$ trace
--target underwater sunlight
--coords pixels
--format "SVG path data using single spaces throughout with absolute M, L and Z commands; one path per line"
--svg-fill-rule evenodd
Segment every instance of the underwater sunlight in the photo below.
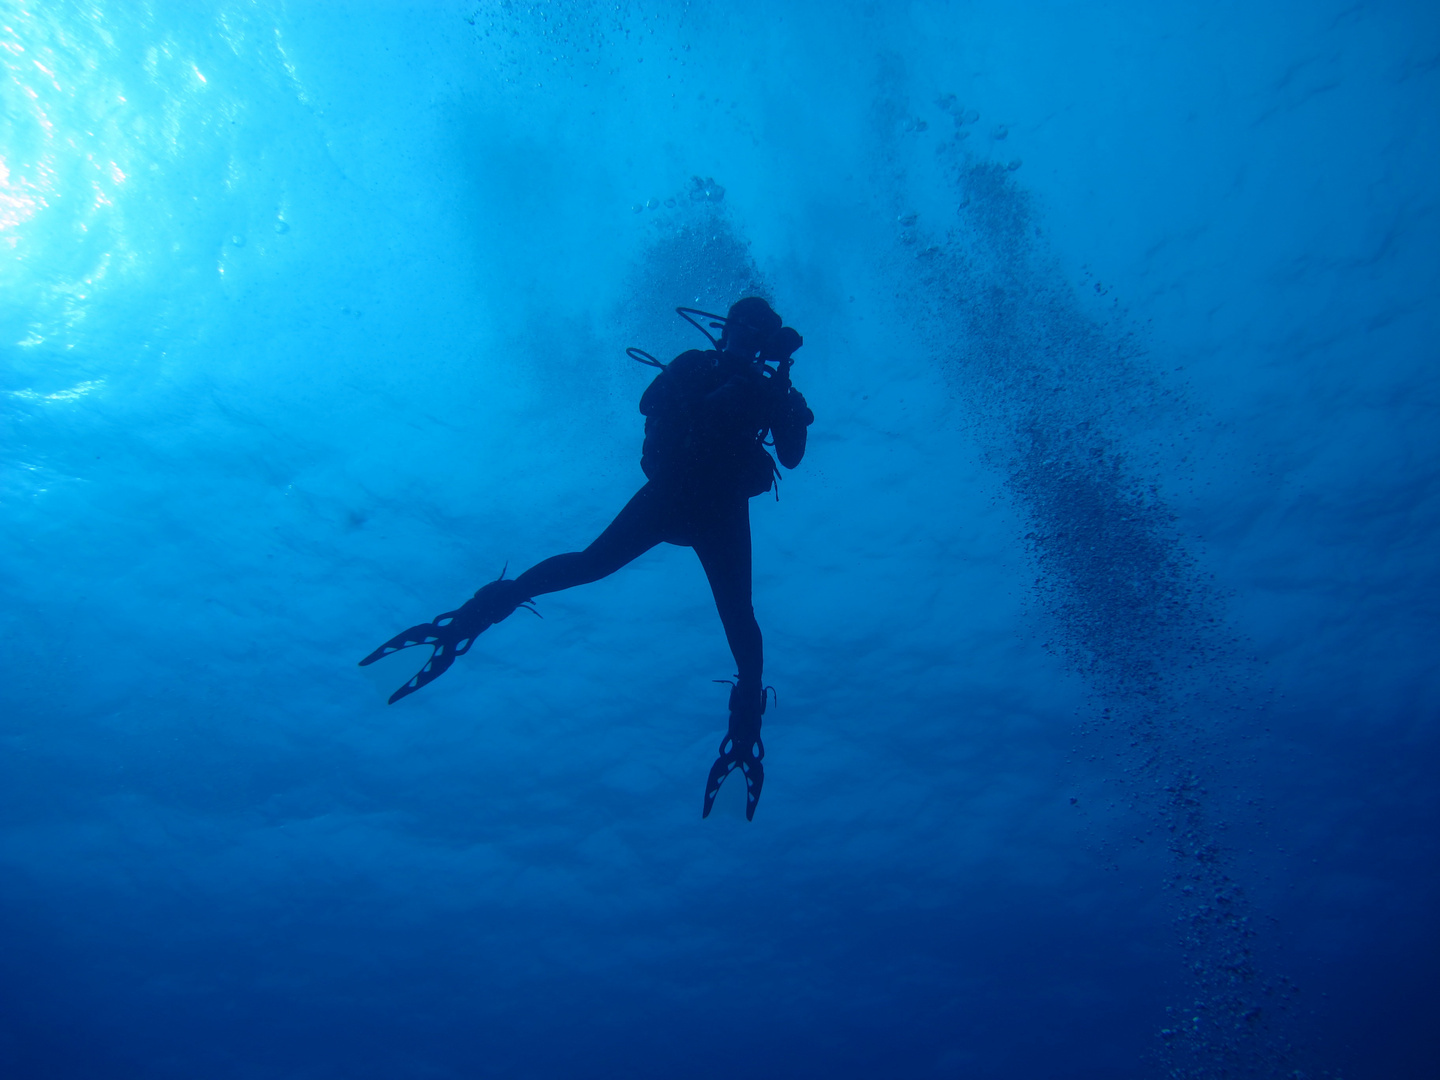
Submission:
M 1440 7 L 1412 0 L 1076 5 L 1063 0 L 747 3 L 545 0 L 0 0 L 0 615 L 7 644 L 0 719 L 0 1075 L 18 1080 L 360 1080 L 560 1077 L 1421 1080 L 1440 1075 L 1440 784 Z

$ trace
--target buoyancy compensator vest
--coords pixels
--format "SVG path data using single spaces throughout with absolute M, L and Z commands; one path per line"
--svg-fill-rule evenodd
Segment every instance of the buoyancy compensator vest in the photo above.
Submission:
M 772 489 L 777 468 L 763 445 L 769 426 L 769 381 L 754 368 L 739 370 L 723 364 L 719 352 L 694 350 L 681 354 L 658 375 L 641 399 L 640 408 L 646 419 L 641 466 L 651 481 L 680 483 L 689 488 L 708 488 L 721 492 L 739 492 L 750 498 Z
M 788 381 L 792 355 L 804 342 L 799 334 L 782 323 L 765 301 L 754 297 L 739 300 L 724 317 L 691 308 L 676 308 L 677 312 L 706 336 L 713 349 L 687 351 L 667 366 L 639 348 L 626 349 L 631 358 L 661 370 L 641 399 L 640 410 L 647 417 L 641 467 L 650 480 L 678 483 L 689 489 L 707 488 L 718 493 L 741 492 L 749 498 L 772 489 L 780 472 L 765 447 L 767 434 L 774 432 L 777 451 L 786 465 L 794 469 L 804 454 L 807 426 L 815 420 L 803 397 Z M 718 340 L 710 329 L 722 330 Z

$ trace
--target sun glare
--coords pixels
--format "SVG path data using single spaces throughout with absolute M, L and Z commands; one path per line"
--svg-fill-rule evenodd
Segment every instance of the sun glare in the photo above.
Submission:
M 43 199 L 31 191 L 22 180 L 12 180 L 10 171 L 4 158 L 0 156 L 0 233 L 13 229 L 33 217 L 37 209 L 43 205 Z

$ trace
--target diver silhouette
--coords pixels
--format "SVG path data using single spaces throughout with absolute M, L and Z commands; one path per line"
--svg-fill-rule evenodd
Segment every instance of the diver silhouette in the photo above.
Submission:
M 425 666 L 388 699 L 392 704 L 442 675 L 482 632 L 540 596 L 605 578 L 661 542 L 694 548 L 707 577 L 738 672 L 729 697 L 729 725 L 706 783 L 701 817 L 708 816 L 722 782 L 738 767 L 746 779 L 746 820 L 753 819 L 764 781 L 761 723 L 768 696 L 763 681 L 763 641 L 752 607 L 752 559 L 748 499 L 771 490 L 780 472 L 764 446 L 773 445 L 780 464 L 794 470 L 802 459 L 813 414 L 789 379 L 792 356 L 804 341 L 759 297 L 737 301 L 724 317 L 685 307 L 676 310 L 710 339 L 712 349 L 686 351 L 666 365 L 639 349 L 627 350 L 631 357 L 661 370 L 640 399 L 640 412 L 646 417 L 641 466 L 648 479 L 597 539 L 584 550 L 551 556 L 512 580 L 502 577 L 483 586 L 459 608 L 401 632 L 359 662 L 363 666 L 409 646 L 430 645 L 434 651 Z M 721 331 L 718 341 L 695 315 Z

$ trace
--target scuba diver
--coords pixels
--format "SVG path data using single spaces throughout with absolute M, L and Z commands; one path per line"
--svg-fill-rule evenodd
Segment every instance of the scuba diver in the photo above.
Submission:
M 484 585 L 462 607 L 400 633 L 359 662 L 363 666 L 409 646 L 430 645 L 434 651 L 425 666 L 389 698 L 391 704 L 435 680 L 469 649 L 477 636 L 523 606 L 532 611 L 535 597 L 605 578 L 661 542 L 694 548 L 707 577 L 738 670 L 729 697 L 729 725 L 705 788 L 702 817 L 707 817 L 723 781 L 738 767 L 746 780 L 746 820 L 752 820 L 763 787 L 761 720 L 766 708 L 762 636 L 752 609 L 752 562 L 748 499 L 772 490 L 780 472 L 765 447 L 772 444 L 779 462 L 790 470 L 800 465 L 813 415 L 789 377 L 793 354 L 804 342 L 760 297 L 747 297 L 735 303 L 724 318 L 687 307 L 676 310 L 709 338 L 712 349 L 686 351 L 666 365 L 639 349 L 626 350 L 632 358 L 661 369 L 639 402 L 646 420 L 641 465 L 648 480 L 586 550 L 551 556 L 512 580 L 501 577 Z M 694 316 L 700 316 L 721 332 L 718 340 Z

